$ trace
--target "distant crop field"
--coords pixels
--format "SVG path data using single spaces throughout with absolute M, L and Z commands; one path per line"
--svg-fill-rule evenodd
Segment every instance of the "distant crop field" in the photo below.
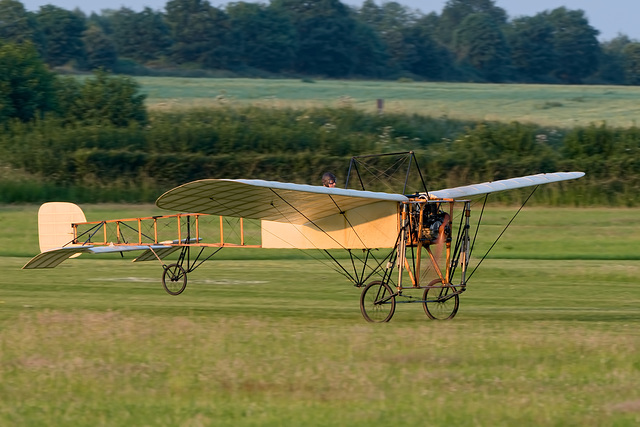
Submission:
M 154 77 L 138 77 L 137 81 L 141 84 L 142 90 L 148 96 L 147 103 L 152 110 L 163 110 L 180 108 L 255 105 L 271 108 L 306 108 L 322 106 L 341 106 L 348 105 L 372 112 L 378 111 L 378 99 L 384 100 L 384 111 L 396 113 L 413 114 L 469 120 L 512 121 L 537 123 L 542 125 L 569 128 L 579 125 L 606 123 L 613 126 L 627 127 L 636 125 L 640 114 L 640 87 L 630 86 L 589 86 L 502 84 L 473 84 L 455 83 L 317 80 L 307 81 L 288 79 L 230 79 Z
M 191 274 L 186 291 L 176 298 L 165 293 L 160 282 L 161 266 L 156 262 L 130 264 L 131 256 L 93 257 L 84 255 L 47 270 L 19 270 L 37 250 L 36 206 L 2 206 L 0 212 L 3 229 L 0 271 L 4 279 L 0 292 L 0 425 L 184 425 L 251 426 L 260 425 L 351 426 L 386 425 L 474 426 L 513 425 L 636 426 L 640 421 L 640 336 L 637 323 L 640 316 L 640 233 L 638 209 L 572 209 L 528 208 L 520 214 L 496 248 L 493 258 L 485 260 L 461 296 L 459 314 L 451 321 L 429 321 L 419 304 L 400 304 L 389 324 L 367 324 L 357 306 L 361 290 L 320 262 L 303 257 L 294 260 L 274 253 L 270 259 L 255 259 L 250 251 L 242 258 L 215 258 Z M 89 221 L 159 213 L 153 206 L 83 205 Z M 509 207 L 490 207 L 485 217 L 484 246 L 476 250 L 479 257 L 515 211 Z

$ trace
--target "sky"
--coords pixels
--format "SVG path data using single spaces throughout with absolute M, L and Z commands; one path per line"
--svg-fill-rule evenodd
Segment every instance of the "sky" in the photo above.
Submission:
M 620 33 L 626 34 L 629 38 L 640 40 L 640 26 L 637 21 L 640 14 L 640 2 L 633 0 L 539 0 L 532 1 L 521 0 L 495 0 L 495 4 L 505 10 L 510 18 L 521 16 L 531 16 L 546 10 L 551 10 L 563 6 L 572 10 L 581 9 L 585 12 L 591 26 L 600 31 L 599 39 L 603 41 L 610 40 Z M 124 6 L 140 12 L 145 6 L 157 10 L 163 10 L 167 0 L 20 0 L 27 10 L 37 11 L 41 5 L 51 4 L 69 10 L 79 8 L 86 13 L 99 12 L 104 9 L 119 9 Z M 395 0 L 399 3 L 413 9 L 417 9 L 426 14 L 432 12 L 441 13 L 446 0 Z M 355 6 L 360 6 L 364 0 L 342 0 L 343 3 Z M 217 6 L 224 5 L 231 2 L 226 0 L 208 0 L 212 5 Z M 265 3 L 269 1 L 244 0 L 248 2 L 259 2 Z M 376 4 L 381 4 L 382 0 L 376 0 Z

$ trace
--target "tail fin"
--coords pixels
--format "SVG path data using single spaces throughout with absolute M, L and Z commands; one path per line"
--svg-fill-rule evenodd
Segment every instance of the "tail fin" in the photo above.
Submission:
M 44 252 L 55 248 L 59 248 L 72 241 L 74 237 L 71 223 L 77 223 L 86 222 L 85 216 L 81 208 L 73 203 L 63 202 L 50 202 L 42 205 L 39 210 L 38 215 L 38 223 L 40 251 Z

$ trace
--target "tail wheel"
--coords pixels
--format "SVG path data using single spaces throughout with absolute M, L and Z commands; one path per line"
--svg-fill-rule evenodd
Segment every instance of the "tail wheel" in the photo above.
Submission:
M 453 286 L 445 284 L 439 279 L 435 279 L 429 283 L 428 287 L 425 289 L 423 297 L 423 304 L 426 315 L 433 320 L 445 320 L 452 319 L 457 313 L 459 305 L 459 295 Z
M 380 281 L 373 281 L 366 286 L 361 295 L 360 302 L 360 306 L 363 317 L 368 321 L 377 323 L 388 322 L 392 317 L 395 311 L 396 302 L 394 293 L 389 285 Z
M 172 264 L 165 267 L 162 277 L 162 282 L 163 286 L 167 293 L 171 295 L 178 295 L 182 293 L 185 289 L 187 284 L 187 276 L 186 272 L 183 267 L 177 264 Z

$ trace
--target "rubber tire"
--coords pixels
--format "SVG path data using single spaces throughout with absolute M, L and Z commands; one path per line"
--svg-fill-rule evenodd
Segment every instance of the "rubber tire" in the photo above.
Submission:
M 392 318 L 395 311 L 396 302 L 393 290 L 388 284 L 380 281 L 372 281 L 364 289 L 361 295 L 360 302 L 361 313 L 367 322 L 380 323 L 387 322 Z M 376 305 L 376 301 L 384 300 L 388 300 L 383 303 Z
M 163 286 L 167 293 L 174 296 L 180 295 L 185 289 L 187 284 L 187 275 L 183 267 L 177 264 L 172 264 L 165 267 L 162 277 L 162 282 Z
M 445 296 L 451 292 L 455 292 L 455 288 L 443 285 L 441 288 L 425 288 L 423 296 L 423 305 L 426 315 L 433 320 L 448 320 L 454 318 L 459 308 L 459 294 L 456 294 L 452 297 L 442 302 L 433 301 L 429 301 L 429 297 L 433 298 L 439 298 L 441 292 Z M 441 279 L 436 279 L 431 281 L 428 286 L 433 286 L 438 283 L 442 284 Z

